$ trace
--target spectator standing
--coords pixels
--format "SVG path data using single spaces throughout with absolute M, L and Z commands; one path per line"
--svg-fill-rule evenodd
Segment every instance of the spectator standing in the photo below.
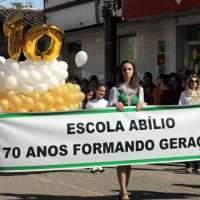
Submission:
M 196 74 L 191 74 L 187 80 L 185 91 L 184 91 L 181 93 L 179 101 L 179 105 L 194 104 L 199 104 L 200 102 L 200 81 L 199 77 Z M 193 169 L 198 173 L 200 174 L 200 161 L 191 161 L 193 162 L 188 162 L 186 163 L 186 167 L 185 169 L 187 173 L 192 173 Z
M 98 77 L 95 75 L 91 75 L 89 82 L 90 86 L 94 91 L 96 87 L 99 83 Z
M 143 77 L 143 81 L 144 97 L 145 102 L 149 105 L 153 105 L 153 91 L 155 87 L 155 86 L 152 80 L 153 76 L 152 78 L 152 73 L 150 72 L 145 72 Z
M 88 101 L 86 105 L 87 110 L 88 109 L 99 108 L 106 108 L 108 105 L 108 101 L 104 99 L 106 92 L 106 86 L 103 84 L 98 83 L 96 86 L 95 91 L 94 98 Z M 93 168 L 92 167 L 91 172 L 96 174 L 101 173 L 105 171 L 101 166 L 98 166 Z
M 166 95 L 165 94 L 169 89 L 168 85 L 167 84 L 167 75 L 162 74 L 157 81 L 157 83 L 153 91 L 153 104 L 156 105 L 160 105 L 164 104 L 164 99 Z
M 175 73 L 171 73 L 169 78 L 168 87 L 170 88 L 163 93 L 162 103 L 165 105 L 177 105 L 179 103 L 179 99 L 180 95 L 183 90 L 182 83 L 181 85 L 181 80 Z

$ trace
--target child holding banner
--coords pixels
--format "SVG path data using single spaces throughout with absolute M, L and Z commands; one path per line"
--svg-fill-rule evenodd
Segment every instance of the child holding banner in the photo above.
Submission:
M 88 101 L 86 105 L 87 110 L 88 109 L 95 108 L 106 108 L 108 105 L 108 101 L 104 99 L 106 92 L 106 86 L 103 84 L 98 83 L 95 88 L 95 93 L 94 98 Z M 96 167 L 92 168 L 91 172 L 96 174 L 101 173 L 105 171 L 101 166 Z
M 187 80 L 185 91 L 182 92 L 180 96 L 179 103 L 179 105 L 194 104 L 200 104 L 200 81 L 199 77 L 195 74 L 191 74 Z M 185 169 L 187 173 L 192 173 L 193 167 L 195 171 L 200 174 L 200 161 L 194 161 L 192 162 L 187 162 L 186 165 L 186 169 Z
M 145 105 L 144 100 L 144 95 L 143 88 L 139 86 L 137 79 L 136 67 L 135 66 L 131 61 L 123 61 L 121 65 L 121 71 L 120 81 L 118 85 L 110 90 L 109 101 L 109 106 L 115 106 L 119 112 L 124 110 L 124 106 L 136 106 L 136 110 L 138 111 L 142 109 Z M 118 166 L 117 169 L 117 174 L 120 187 L 120 189 L 119 200 L 130 200 L 127 190 L 129 180 L 131 172 L 131 166 Z

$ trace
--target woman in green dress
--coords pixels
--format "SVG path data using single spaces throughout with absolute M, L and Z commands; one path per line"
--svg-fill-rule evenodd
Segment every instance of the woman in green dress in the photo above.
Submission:
M 133 62 L 126 60 L 128 61 L 123 61 L 121 65 L 121 76 L 119 84 L 115 87 L 114 87 L 110 90 L 109 99 L 109 106 L 114 106 L 118 109 L 117 110 L 121 112 L 124 111 L 124 106 L 136 106 L 136 110 L 138 111 L 142 109 L 145 105 L 144 100 L 144 95 L 143 88 L 139 86 L 139 84 L 137 80 L 137 77 L 136 68 Z M 127 165 L 125 166 L 118 166 L 117 169 L 117 174 L 120 187 L 120 191 L 119 198 L 121 200 L 130 200 L 127 190 L 129 179 L 131 172 L 131 166 Z

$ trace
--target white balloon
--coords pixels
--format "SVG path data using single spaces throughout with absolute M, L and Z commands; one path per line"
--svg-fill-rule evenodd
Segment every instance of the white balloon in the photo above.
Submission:
M 68 68 L 68 64 L 64 61 L 59 61 L 59 63 L 58 63 L 60 68 L 64 69 L 62 70 L 67 70 Z
M 6 63 L 6 59 L 2 56 L 0 56 L 0 63 L 5 64 Z
M 33 65 L 34 64 L 32 60 L 31 60 L 28 59 L 23 62 L 27 65 Z
M 20 68 L 19 64 L 15 62 L 16 63 L 11 63 L 9 67 L 12 72 L 18 72 Z
M 5 72 L 4 71 L 0 71 L 0 80 L 4 78 L 5 78 Z
M 84 51 L 80 51 L 76 54 L 75 59 L 75 60 L 77 67 L 81 67 L 87 62 L 88 58 L 88 56 L 86 52 Z
M 37 82 L 41 81 L 41 75 L 38 71 L 34 70 L 33 70 L 31 71 L 30 72 L 30 76 L 32 80 L 33 78 L 33 82 Z
M 53 89 L 55 87 L 59 85 L 59 81 L 57 79 L 53 78 L 52 78 L 48 80 L 48 87 L 49 89 Z
M 42 71 L 42 73 L 45 79 L 48 79 L 52 77 L 52 75 L 51 71 L 47 68 L 43 68 Z
M 30 77 L 28 72 L 25 70 L 20 70 L 17 75 L 19 79 L 22 79 L 22 81 L 28 81 Z
M 62 76 L 63 74 L 63 79 L 67 79 L 68 77 L 68 72 L 67 71 L 63 71 Z
M 8 89 L 15 89 L 16 88 L 18 84 L 17 80 L 15 76 L 8 76 L 5 80 L 5 88 Z
M 26 84 L 22 84 L 24 83 L 20 84 L 18 88 L 19 88 L 20 91 L 27 94 L 33 92 L 34 88 L 33 86 Z
M 38 61 L 37 61 L 33 64 L 38 67 L 42 67 L 46 65 L 45 61 L 40 60 Z
M 31 63 L 31 65 L 25 65 L 24 68 L 25 69 L 30 72 L 30 71 L 34 69 L 34 67 Z
M 8 58 L 6 61 L 5 65 L 11 64 L 12 63 L 16 63 L 16 61 L 11 58 Z
M 48 89 L 47 84 L 45 83 L 38 83 L 40 84 L 36 84 L 35 88 L 36 86 L 36 91 L 42 92 L 46 92 Z
M 62 80 L 63 80 L 68 76 L 68 72 L 64 70 L 57 70 L 54 75 L 55 75 L 56 78 L 61 81 Z

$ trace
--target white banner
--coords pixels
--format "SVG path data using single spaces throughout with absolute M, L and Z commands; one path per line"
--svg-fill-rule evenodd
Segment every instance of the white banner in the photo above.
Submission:
M 193 160 L 200 160 L 200 105 L 194 105 L 192 106 L 182 106 L 146 107 L 141 112 L 136 112 L 134 107 L 130 107 L 126 108 L 125 112 L 118 112 L 113 108 L 69 112 L 49 113 L 4 114 L 0 114 L 0 132 L 1 136 L 0 143 L 0 171 L 5 172 L 51 170 L 56 170 L 88 167 L 97 166 L 110 166 L 130 164 L 141 164 L 154 163 L 175 162 Z

